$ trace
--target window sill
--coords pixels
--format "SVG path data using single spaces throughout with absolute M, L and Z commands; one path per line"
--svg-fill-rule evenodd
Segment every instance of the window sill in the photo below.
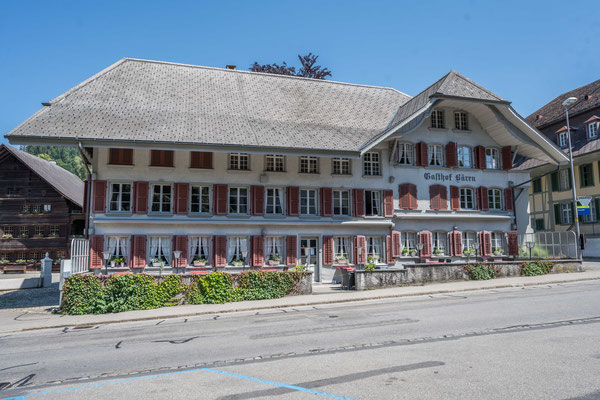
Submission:
M 299 172 L 299 174 L 306 175 L 320 175 L 320 173 L 318 172 Z
M 189 169 L 196 170 L 214 170 L 214 168 L 212 167 L 208 168 L 202 167 L 196 167 L 190 166 Z
M 131 216 L 134 214 L 130 211 L 126 212 L 122 212 L 112 211 L 110 212 L 106 212 L 105 215 L 108 216 L 116 217 L 127 216 Z
M 440 128 L 432 127 L 428 127 L 428 130 L 434 132 L 438 132 L 442 133 L 444 132 L 448 132 L 448 128 Z
M 167 166 L 153 165 L 149 165 L 149 168 L 170 168 L 175 169 L 175 166 L 171 165 L 172 166 Z
M 171 213 L 150 212 L 149 211 L 147 215 L 157 217 L 171 217 L 175 215 L 171 212 Z
M 352 174 L 338 174 L 332 173 L 331 176 L 336 177 L 352 177 Z
M 284 170 L 282 171 L 265 170 L 264 170 L 263 173 L 273 173 L 278 174 L 285 173 L 288 172 Z
M 253 171 L 249 169 L 248 169 L 228 169 L 226 170 L 230 173 L 249 173 Z
M 472 133 L 472 130 L 466 129 L 468 130 L 463 130 L 454 128 L 451 130 L 455 133 Z
M 195 213 L 191 212 L 187 214 L 189 215 L 187 216 L 192 217 L 196 217 L 200 218 L 211 217 L 214 215 L 211 213 Z
M 362 175 L 362 178 L 383 178 L 383 175 Z

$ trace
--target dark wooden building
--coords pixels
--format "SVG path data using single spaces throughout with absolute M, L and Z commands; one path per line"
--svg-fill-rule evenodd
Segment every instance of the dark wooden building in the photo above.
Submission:
M 31 265 L 38 262 L 46 252 L 50 252 L 50 257 L 56 260 L 67 257 L 70 249 L 70 239 L 75 236 L 84 234 L 85 218 L 83 212 L 84 184 L 78 177 L 51 162 L 6 145 L 0 145 L 0 269 L 17 265 Z

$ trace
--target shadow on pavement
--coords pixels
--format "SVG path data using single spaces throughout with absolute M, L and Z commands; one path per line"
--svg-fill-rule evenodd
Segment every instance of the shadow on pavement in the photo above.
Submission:
M 58 307 L 59 299 L 59 283 L 54 283 L 48 288 L 20 289 L 21 290 L 1 291 L 0 294 L 0 310 L 39 307 L 47 307 L 49 308 Z

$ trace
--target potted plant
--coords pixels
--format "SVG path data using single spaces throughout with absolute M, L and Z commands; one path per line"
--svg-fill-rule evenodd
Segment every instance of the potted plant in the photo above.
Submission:
M 207 259 L 199 256 L 195 256 L 193 260 L 193 265 L 197 267 L 201 267 L 206 265 Z
M 3 234 L 2 237 L 4 239 L 12 239 L 13 237 L 13 235 L 11 234 Z
M 437 256 L 445 254 L 444 253 L 444 252 L 441 248 L 435 247 L 433 251 L 433 254 Z
M 408 256 L 409 252 L 409 249 L 405 247 L 402 250 L 402 256 Z
M 23 232 L 19 234 L 19 237 L 22 238 L 27 238 L 30 236 L 27 233 Z
M 35 209 L 35 207 L 32 211 L 33 214 L 40 214 L 40 210 L 39 209 Z
M 6 264 L 10 262 L 8 259 L 1 259 L 0 262 L 0 264 Z
M 348 264 L 348 260 L 347 257 L 343 256 L 339 256 L 337 257 L 336 258 L 336 263 L 340 265 L 346 265 Z
M 14 263 L 26 263 L 26 260 L 24 259 L 18 259 L 14 261 L 16 262 Z
M 231 263 L 232 263 L 233 266 L 241 266 L 245 265 L 245 264 L 244 260 L 236 258 L 237 259 L 233 259 Z
M 497 248 L 497 249 L 493 251 L 493 255 L 496 256 L 502 256 L 504 252 L 505 251 L 501 248 Z
M 413 257 L 417 256 L 418 252 L 416 249 L 410 249 L 409 251 L 411 256 Z
M 164 263 L 161 259 L 157 258 L 153 258 L 151 261 L 152 268 L 153 267 L 163 267 Z
M 268 261 L 269 265 L 271 265 L 272 266 L 281 264 L 281 258 L 279 254 L 277 253 L 273 254 L 275 255 L 270 255 Z
M 52 210 L 46 209 L 45 208 L 42 212 L 45 214 L 49 214 L 51 211 Z
M 59 234 L 57 233 L 53 233 L 49 234 L 49 237 L 53 237 L 54 238 L 59 237 Z

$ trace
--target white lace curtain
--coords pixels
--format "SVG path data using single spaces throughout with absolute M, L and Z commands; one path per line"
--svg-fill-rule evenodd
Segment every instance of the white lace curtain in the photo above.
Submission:
M 112 236 L 108 238 L 108 243 L 107 250 L 111 256 L 123 256 L 127 262 L 129 255 L 129 238 L 125 237 L 118 237 Z
M 190 261 L 193 261 L 194 257 L 205 258 L 203 259 L 209 260 L 209 237 L 191 237 L 190 254 L 191 254 Z
M 168 237 L 150 237 L 150 255 L 152 259 L 157 258 L 163 260 L 169 265 L 171 261 L 171 239 Z
M 243 260 L 247 263 L 247 261 L 244 256 L 245 253 L 246 257 L 248 253 L 247 238 L 245 237 L 228 237 L 227 244 L 227 260 L 230 264 L 234 259 Z
M 278 255 L 282 260 L 283 256 L 283 237 L 266 237 L 265 244 L 265 259 L 268 261 L 271 255 Z
M 334 245 L 335 257 L 345 257 L 350 260 L 349 254 L 350 244 L 350 238 L 348 237 L 336 237 L 334 241 Z

